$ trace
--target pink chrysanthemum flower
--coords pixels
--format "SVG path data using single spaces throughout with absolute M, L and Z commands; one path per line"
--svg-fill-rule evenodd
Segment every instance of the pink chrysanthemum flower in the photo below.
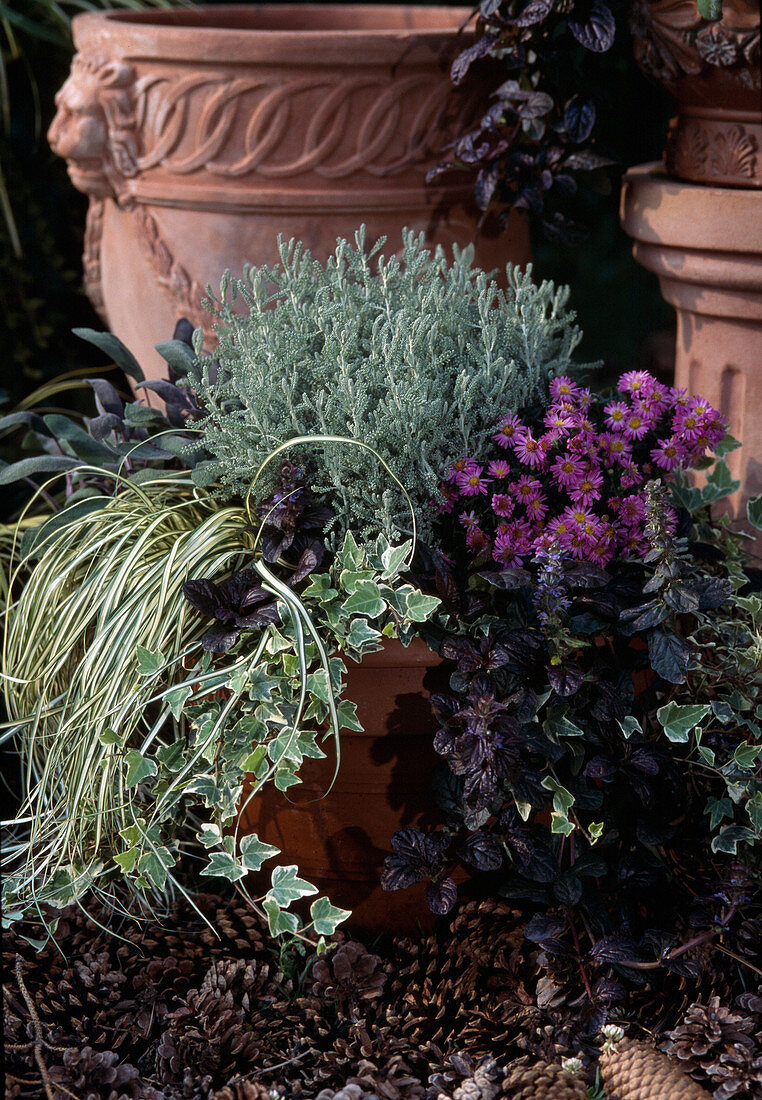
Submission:
M 509 477 L 511 472 L 509 463 L 505 460 L 496 460 L 490 462 L 488 468 L 488 474 L 493 478 L 500 479 Z
M 628 392 L 633 394 L 637 394 L 648 388 L 654 380 L 647 371 L 633 370 L 624 373 L 620 378 L 616 386 L 620 392 Z
M 631 410 L 627 417 L 624 426 L 624 434 L 627 439 L 632 440 L 639 440 L 648 432 L 650 425 L 645 414 Z
M 580 505 L 584 508 L 588 508 L 592 503 L 600 498 L 603 479 L 600 473 L 594 469 L 584 473 L 569 489 L 569 494 L 575 505 Z
M 617 462 L 622 463 L 631 461 L 631 451 L 629 443 L 625 440 L 623 436 L 612 433 L 602 433 L 599 437 L 599 445 L 604 454 L 607 464 L 611 465 Z
M 687 392 L 687 388 L 672 388 L 669 392 L 669 400 L 670 404 L 678 408 L 687 406 L 690 401 L 690 397 Z
M 449 468 L 445 480 L 451 483 L 456 483 L 459 474 L 470 472 L 476 468 L 477 464 L 475 459 L 465 456 L 454 461 Z
M 471 526 L 466 533 L 466 542 L 468 547 L 476 554 L 486 549 L 489 545 L 489 539 L 485 533 L 477 526 Z
M 587 411 L 591 406 L 593 402 L 593 396 L 592 392 L 588 387 L 580 390 L 578 398 L 578 402 L 580 409 Z
M 653 461 L 657 466 L 666 471 L 670 471 L 676 469 L 686 457 L 685 448 L 674 438 L 658 440 L 657 445 L 651 449 L 650 454 Z
M 604 406 L 605 423 L 610 430 L 615 431 L 623 431 L 628 417 L 631 411 L 626 403 L 621 401 L 613 401 Z
M 513 483 L 510 488 L 517 500 L 526 503 L 536 498 L 540 493 L 541 489 L 541 485 L 540 481 L 528 474 L 520 476 L 517 482 Z
M 492 510 L 497 516 L 508 517 L 512 515 L 515 505 L 513 497 L 508 494 L 493 494 L 491 504 Z
M 527 502 L 526 509 L 527 517 L 534 522 L 541 522 L 547 514 L 548 510 L 547 498 L 542 495 L 540 495 Z
M 644 480 L 644 476 L 633 462 L 623 463 L 623 471 L 621 475 L 621 487 L 624 489 L 631 488 L 642 484 Z
M 483 467 L 476 465 L 471 469 L 465 470 L 457 474 L 456 481 L 462 495 L 467 496 L 483 495 L 486 494 L 489 486 L 489 480 L 483 477 Z
M 504 448 L 514 445 L 518 431 L 523 430 L 519 417 L 513 413 L 501 420 L 496 433 L 492 437 L 494 441 Z
M 551 397 L 556 401 L 569 401 L 574 399 L 579 395 L 580 391 L 579 386 L 572 381 L 568 376 L 559 376 L 551 380 L 549 387 Z
M 478 519 L 474 511 L 472 510 L 469 512 L 463 511 L 458 515 L 458 520 L 461 525 L 468 530 L 474 527 L 478 526 Z
M 576 482 L 576 480 L 584 473 L 584 466 L 581 460 L 578 456 L 567 453 L 557 457 L 551 466 L 549 471 L 555 478 L 561 487 L 567 488 Z
M 517 430 L 514 450 L 517 458 L 524 464 L 534 468 L 541 467 L 545 460 L 545 454 L 537 441 L 532 435 L 530 429 L 523 427 Z
M 645 502 L 642 496 L 636 494 L 632 494 L 622 500 L 618 510 L 619 517 L 622 523 L 629 528 L 641 524 L 645 514 Z
M 568 432 L 574 425 L 574 420 L 569 411 L 556 407 L 551 407 L 545 414 L 543 422 L 547 428 L 560 434 L 568 434 Z

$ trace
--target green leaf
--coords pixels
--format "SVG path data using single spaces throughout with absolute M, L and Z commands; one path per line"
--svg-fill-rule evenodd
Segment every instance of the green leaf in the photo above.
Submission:
M 741 442 L 733 437 L 730 433 L 726 432 L 722 440 L 714 446 L 714 454 L 719 458 L 723 457 L 727 454 L 738 449 L 742 446 Z
M 256 667 L 248 671 L 247 691 L 249 698 L 255 701 L 263 702 L 270 699 L 273 691 L 278 685 L 278 679 L 268 675 L 262 667 Z
M 192 687 L 188 684 L 181 684 L 168 691 L 165 696 L 165 700 L 175 720 L 179 720 L 183 710 L 185 703 L 192 692 Z M 156 655 L 161 657 L 161 653 Z M 161 663 L 163 665 L 163 657 Z
M 99 332 L 90 328 L 72 328 L 73 334 L 94 345 L 102 351 L 134 381 L 141 382 L 145 379 L 142 369 L 134 356 L 116 336 L 110 333 Z
M 732 494 L 740 488 L 740 481 L 733 479 L 728 466 L 724 459 L 720 459 L 716 464 L 712 472 L 707 478 L 706 484 L 702 490 L 702 498 L 705 503 L 709 503 Z
M 625 738 L 628 739 L 635 733 L 640 734 L 642 731 L 640 721 L 635 717 L 631 715 L 627 715 L 624 719 L 620 721 L 618 719 L 618 724 Z
M 219 826 L 214 823 L 204 823 L 197 834 L 198 841 L 207 849 L 214 847 L 222 843 L 222 835 Z
M 251 834 L 241 839 L 240 848 L 243 866 L 249 870 L 255 872 L 259 871 L 265 861 L 280 853 L 280 849 L 260 841 L 255 834 Z
M 710 712 L 711 708 L 709 704 L 691 704 L 683 705 L 671 702 L 657 710 L 657 718 L 662 726 L 667 737 L 672 743 L 687 743 L 691 732 L 703 719 Z
M 331 579 L 329 574 L 313 574 L 308 585 L 301 593 L 302 599 L 317 598 L 322 604 L 338 597 L 338 590 L 331 586 Z
M 559 813 L 565 815 L 574 803 L 575 799 L 573 795 L 557 781 L 551 776 L 546 776 L 542 781 L 541 785 L 546 789 L 553 792 L 553 808 Z
M 713 832 L 724 819 L 733 817 L 733 807 L 729 798 L 725 797 L 720 798 L 708 797 L 704 813 L 710 815 L 710 828 Z
M 168 874 L 168 868 L 174 865 L 176 861 L 171 852 L 165 847 L 161 846 L 155 850 L 149 849 L 141 855 L 137 865 L 138 871 L 149 879 L 157 889 L 164 890 Z
M 551 812 L 551 832 L 554 834 L 562 834 L 566 836 L 570 835 L 574 830 L 575 826 L 564 814 L 557 812 Z
M 147 676 L 154 676 L 162 669 L 165 664 L 165 659 L 163 654 L 158 650 L 152 651 L 138 644 L 137 649 L 138 671 L 140 675 Z
M 348 647 L 366 653 L 382 648 L 381 642 L 382 634 L 368 623 L 364 618 L 354 618 L 351 623 L 349 631 L 343 643 Z
M 364 552 L 358 546 L 350 530 L 345 535 L 344 542 L 341 549 L 337 555 L 336 562 L 340 569 L 358 570 L 363 565 L 365 558 Z
M 282 910 L 274 898 L 269 897 L 264 900 L 263 907 L 268 919 L 268 925 L 271 936 L 276 937 L 282 934 L 296 935 L 299 925 L 297 915 Z
M 125 756 L 125 761 L 127 765 L 126 787 L 129 789 L 149 777 L 157 774 L 158 769 L 154 760 L 144 757 L 138 750 L 132 749 L 127 752 Z
M 113 449 L 97 441 L 86 431 L 68 417 L 58 414 L 49 414 L 44 417 L 45 422 L 51 433 L 57 440 L 66 442 L 78 458 L 85 462 L 97 465 L 113 463 L 116 457 Z
M 753 831 L 743 826 L 729 825 L 722 829 L 718 835 L 714 837 L 711 844 L 711 848 L 713 852 L 723 851 L 729 854 L 737 855 L 737 844 L 744 842 L 751 842 L 756 839 Z
M 406 602 L 406 612 L 407 618 L 414 622 L 422 622 L 426 621 L 441 603 L 440 599 L 436 597 L 426 595 L 418 590 L 414 590 L 407 595 Z
M 302 897 L 318 893 L 317 888 L 308 882 L 298 877 L 298 867 L 294 865 L 276 867 L 271 875 L 272 886 L 267 896 L 273 898 L 279 906 L 286 908 L 294 901 Z
M 339 728 L 345 728 L 353 731 L 364 732 L 364 729 L 357 717 L 357 709 L 356 704 L 352 701 L 347 699 L 343 699 L 336 702 L 336 708 Z
M 747 770 L 753 768 L 756 762 L 762 754 L 762 745 L 751 745 L 747 741 L 743 741 L 735 750 L 733 758 L 735 763 L 741 768 Z
M 211 855 L 208 865 L 201 869 L 200 874 L 224 878 L 231 882 L 235 882 L 246 875 L 244 868 L 229 852 L 216 852 Z
M 347 615 L 361 615 L 375 618 L 382 614 L 386 606 L 385 602 L 381 597 L 379 587 L 375 581 L 359 581 L 354 593 L 343 602 L 342 609 Z
M 121 747 L 125 744 L 128 736 L 127 734 L 121 735 L 109 727 L 98 733 L 98 741 L 105 746 L 115 745 Z
M 133 847 L 114 856 L 114 862 L 126 873 L 130 873 L 134 868 L 137 862 L 140 853 L 138 847 Z
M 762 493 L 757 496 L 752 498 L 747 501 L 747 516 L 749 523 L 757 529 L 762 530 Z
M 315 931 L 320 935 L 332 935 L 338 925 L 351 916 L 351 911 L 341 909 L 332 905 L 328 898 L 321 897 L 311 904 L 310 913 Z
M 156 343 L 154 347 L 176 374 L 184 376 L 196 365 L 196 358 L 192 349 L 182 341 L 173 339 Z
M 397 576 L 402 569 L 406 564 L 413 543 L 409 540 L 397 547 L 388 546 L 381 554 L 382 572 L 383 579 L 391 579 Z
M 131 402 L 125 406 L 124 415 L 124 421 L 129 425 L 135 427 L 141 427 L 166 426 L 166 420 L 158 410 L 141 404 L 137 402 Z
M 0 470 L 0 485 L 7 485 L 26 478 L 35 479 L 38 474 L 54 474 L 82 466 L 81 460 L 65 456 L 45 455 L 25 459 L 3 466 Z
M 706 20 L 715 22 L 721 20 L 723 12 L 722 4 L 722 0 L 697 0 L 697 9 L 700 16 Z

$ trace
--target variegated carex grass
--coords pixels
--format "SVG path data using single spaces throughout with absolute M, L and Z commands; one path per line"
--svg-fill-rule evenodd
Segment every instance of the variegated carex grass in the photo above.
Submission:
M 246 512 L 238 506 L 222 507 L 196 490 L 188 476 L 178 475 L 138 486 L 127 481 L 118 495 L 103 499 L 103 505 L 38 538 L 31 562 L 15 544 L 3 588 L 14 591 L 14 577 L 24 574 L 17 596 L 7 607 L 2 658 L 2 674 L 9 721 L 3 740 L 15 735 L 22 762 L 24 801 L 15 824 L 24 824 L 27 834 L 6 845 L 3 864 L 13 880 L 11 893 L 22 907 L 56 899 L 62 889 L 69 894 L 73 875 L 77 896 L 89 887 L 108 892 L 115 865 L 105 856 L 119 833 L 141 818 L 135 787 L 126 785 L 123 746 L 128 743 L 144 752 L 174 720 L 166 693 L 193 674 L 194 690 L 204 694 L 204 677 L 198 670 L 204 626 L 182 595 L 182 584 L 191 575 L 211 575 L 236 568 L 249 547 Z M 152 677 L 141 672 L 138 647 L 171 655 Z

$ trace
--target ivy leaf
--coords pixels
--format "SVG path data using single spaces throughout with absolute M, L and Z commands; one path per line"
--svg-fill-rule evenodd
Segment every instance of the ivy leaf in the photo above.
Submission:
M 757 760 L 762 754 L 762 745 L 753 745 L 744 740 L 735 750 L 733 757 L 735 763 L 744 770 L 748 770 L 753 768 Z
M 173 688 L 166 693 L 165 699 L 175 720 L 179 720 L 183 711 L 184 705 L 192 691 L 191 685 L 187 684 L 182 684 Z
M 649 658 L 651 666 L 656 673 L 669 682 L 675 684 L 684 683 L 687 677 L 687 669 L 690 652 L 690 647 L 682 638 L 670 631 L 654 630 L 648 637 Z
M 707 478 L 706 484 L 702 490 L 702 498 L 705 503 L 709 503 L 733 494 L 740 488 L 740 481 L 733 479 L 728 466 L 724 459 L 720 459 L 716 464 L 712 472 Z
M 302 897 L 318 893 L 317 887 L 298 877 L 298 868 L 295 864 L 274 868 L 271 878 L 272 886 L 267 896 L 276 901 L 279 906 L 286 908 L 294 901 Z
M 274 898 L 268 896 L 263 903 L 263 907 L 267 915 L 270 934 L 276 937 L 282 934 L 297 934 L 299 924 L 297 916 L 282 909 Z
M 208 849 L 222 843 L 222 835 L 218 825 L 211 823 L 204 823 L 197 835 L 198 839 L 203 846 Z
M 156 762 L 143 756 L 138 750 L 132 749 L 127 752 L 125 756 L 125 761 L 127 765 L 127 774 L 125 784 L 128 789 L 136 785 L 148 777 L 156 775 L 158 770 Z
M 384 612 L 386 606 L 385 601 L 381 596 L 378 584 L 371 580 L 361 580 L 357 585 L 355 592 L 342 603 L 342 610 L 348 615 L 366 616 L 372 618 L 376 618 Z
M 255 872 L 259 871 L 266 860 L 280 853 L 280 849 L 260 841 L 256 834 L 251 834 L 241 839 L 240 848 L 243 866 L 247 869 Z
M 413 542 L 409 540 L 397 547 L 389 546 L 381 553 L 382 575 L 383 579 L 388 580 L 397 576 L 405 565 Z
M 127 735 L 119 735 L 116 731 L 109 727 L 98 733 L 98 739 L 101 744 L 105 746 L 115 745 L 121 747 L 126 743 Z
M 762 531 L 762 494 L 749 499 L 747 503 L 747 516 L 749 523 L 757 529 Z
M 332 905 L 328 898 L 321 897 L 311 904 L 310 913 L 315 931 L 320 935 L 328 936 L 333 934 L 337 926 L 351 916 L 351 911 L 345 910 Z
M 753 831 L 743 826 L 729 825 L 721 829 L 717 837 L 714 837 L 711 843 L 711 848 L 713 852 L 724 852 L 729 854 L 736 855 L 738 844 L 742 842 L 749 842 L 755 840 L 755 835 Z
M 682 705 L 674 702 L 670 702 L 657 710 L 657 718 L 662 726 L 667 737 L 672 743 L 687 743 L 691 732 L 703 719 L 710 711 L 710 704 L 692 704 Z
M 364 653 L 371 651 L 371 647 L 381 649 L 382 634 L 368 623 L 364 618 L 354 618 L 351 623 L 350 628 L 345 640 L 346 646 Z
M 166 847 L 161 846 L 155 850 L 149 849 L 141 855 L 137 865 L 138 871 L 149 879 L 157 889 L 164 890 L 168 874 L 168 867 L 175 865 L 176 859 Z
M 165 664 L 165 656 L 158 650 L 152 651 L 138 644 L 136 652 L 137 656 L 139 674 L 143 676 L 154 676 L 162 669 Z
M 229 853 L 225 851 L 212 853 L 209 862 L 199 873 L 203 875 L 226 878 L 229 882 L 234 882 L 245 876 L 244 867 Z
M 414 622 L 423 622 L 427 620 L 441 602 L 438 597 L 428 596 L 416 590 L 414 590 L 406 595 L 406 617 Z

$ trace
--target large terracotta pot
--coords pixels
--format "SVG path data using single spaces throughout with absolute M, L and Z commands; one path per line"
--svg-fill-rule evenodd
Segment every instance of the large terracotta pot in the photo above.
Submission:
M 734 478 L 741 480 L 741 488 L 725 505 L 743 528 L 747 499 L 762 492 L 762 250 L 762 191 L 723 188 L 683 183 L 668 177 L 658 165 L 642 165 L 625 173 L 621 206 L 622 225 L 634 241 L 634 258 L 659 277 L 663 296 L 677 310 L 677 331 L 675 384 L 707 398 L 729 418 L 729 431 L 743 443 L 742 448 L 729 454 L 727 461 Z
M 366 222 L 370 240 L 387 234 L 391 251 L 399 247 L 402 226 L 426 231 L 430 243 L 466 245 L 475 235 L 476 215 L 467 178 L 428 188 L 424 177 L 454 133 L 460 133 L 484 106 L 478 88 L 453 92 L 448 76 L 451 59 L 473 40 L 473 31 L 460 32 L 470 9 L 403 6 L 256 5 L 139 12 L 109 11 L 79 15 L 74 21 L 75 56 L 70 77 L 57 96 L 58 112 L 48 133 L 52 149 L 67 160 L 72 183 L 91 197 L 83 265 L 88 293 L 110 328 L 129 345 L 151 374 L 166 370 L 152 345 L 168 337 L 181 314 L 208 327 L 210 318 L 200 307 L 207 283 L 216 288 L 226 267 L 238 275 L 245 263 L 275 263 L 277 234 L 300 239 L 322 260 L 333 251 L 337 235 L 352 239 L 358 224 Z M 517 220 L 506 235 L 479 239 L 476 262 L 489 269 L 530 258 L 525 222 Z
M 698 15 L 696 0 L 634 0 L 631 21 L 636 59 L 645 72 L 658 81 L 677 101 L 677 116 L 672 122 L 664 161 L 669 173 L 677 178 L 729 187 L 762 187 L 762 73 L 760 67 L 760 0 L 723 0 L 723 20 L 709 23 Z
M 383 650 L 366 656 L 360 665 L 348 662 L 346 697 L 355 702 L 364 733 L 342 730 L 340 767 L 336 781 L 328 794 L 336 763 L 332 741 L 324 746 L 328 756 L 323 760 L 305 760 L 299 774 L 304 782 L 283 794 L 269 784 L 245 808 L 240 825 L 241 836 L 254 831 L 259 838 L 280 848 L 285 862 L 297 864 L 301 872 L 336 904 L 353 912 L 350 928 L 405 933 L 432 922 L 423 895 L 423 885 L 396 892 L 383 892 L 379 884 L 380 871 L 394 832 L 405 825 L 431 825 L 442 819 L 432 791 L 432 770 L 439 759 L 432 746 L 437 724 L 428 701 L 431 693 L 447 689 L 449 667 L 418 638 L 407 649 L 398 642 L 388 642 Z M 268 888 L 269 875 L 251 876 L 251 888 L 263 892 Z

